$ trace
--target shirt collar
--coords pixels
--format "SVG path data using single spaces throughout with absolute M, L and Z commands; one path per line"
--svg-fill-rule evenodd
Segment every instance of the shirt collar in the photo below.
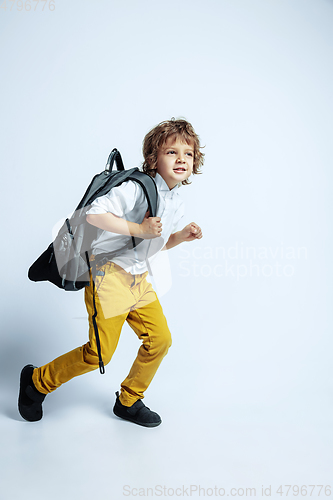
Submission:
M 170 189 L 166 182 L 161 175 L 160 175 L 157 171 L 155 177 L 155 182 L 159 191 L 166 191 L 171 193 L 175 193 L 176 189 L 178 185 L 174 186 L 175 187 L 170 190 Z

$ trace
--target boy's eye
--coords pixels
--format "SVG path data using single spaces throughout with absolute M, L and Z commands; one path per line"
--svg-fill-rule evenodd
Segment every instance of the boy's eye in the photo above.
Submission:
M 176 151 L 172 150 L 171 150 L 166 153 L 168 154 L 176 154 Z M 187 152 L 186 154 L 192 157 L 193 155 L 193 153 L 191 152 Z

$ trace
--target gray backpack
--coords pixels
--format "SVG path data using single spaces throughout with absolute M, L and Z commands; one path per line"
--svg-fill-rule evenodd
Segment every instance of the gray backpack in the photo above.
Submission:
M 125 181 L 132 180 L 141 185 L 146 196 L 151 218 L 156 216 L 158 194 L 154 179 L 136 167 L 125 171 L 120 152 L 114 148 L 110 154 L 104 171 L 93 178 L 84 195 L 70 219 L 66 219 L 55 239 L 37 260 L 31 266 L 28 273 L 29 279 L 33 281 L 48 281 L 67 291 L 77 291 L 89 285 L 89 257 L 91 253 L 91 244 L 97 235 L 97 228 L 86 222 L 86 213 L 89 209 L 91 204 L 97 197 L 107 194 L 112 188 L 120 185 Z M 137 246 L 143 239 L 133 237 L 122 249 L 116 249 L 109 256 L 120 254 L 123 250 Z M 118 170 L 111 170 L 115 161 Z

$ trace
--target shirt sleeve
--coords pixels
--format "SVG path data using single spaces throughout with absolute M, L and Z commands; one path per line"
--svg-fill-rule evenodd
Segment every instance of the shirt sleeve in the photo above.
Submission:
M 172 233 L 176 232 L 179 224 L 182 218 L 184 217 L 185 213 L 185 205 L 183 201 L 181 199 L 180 205 L 176 211 L 174 216 L 173 223 Z
M 142 189 L 135 181 L 130 180 L 123 182 L 120 186 L 112 188 L 108 193 L 95 199 L 92 203 L 90 208 L 87 212 L 87 214 L 101 214 L 109 212 L 119 217 L 123 217 L 128 213 L 132 211 L 136 203 L 141 203 L 144 199 L 144 194 Z

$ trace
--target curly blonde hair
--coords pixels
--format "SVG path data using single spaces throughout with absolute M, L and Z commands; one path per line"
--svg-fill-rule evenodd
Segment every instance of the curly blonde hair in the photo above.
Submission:
M 161 122 L 149 131 L 144 138 L 143 143 L 143 153 L 144 161 L 142 165 L 142 170 L 152 177 L 156 177 L 156 172 L 157 160 L 159 148 L 163 146 L 171 136 L 177 138 L 182 142 L 193 145 L 194 151 L 193 174 L 201 174 L 200 169 L 204 162 L 204 154 L 199 150 L 201 149 L 199 136 L 195 132 L 192 125 L 184 119 L 173 119 Z M 192 183 L 187 179 L 178 184 L 187 185 Z

